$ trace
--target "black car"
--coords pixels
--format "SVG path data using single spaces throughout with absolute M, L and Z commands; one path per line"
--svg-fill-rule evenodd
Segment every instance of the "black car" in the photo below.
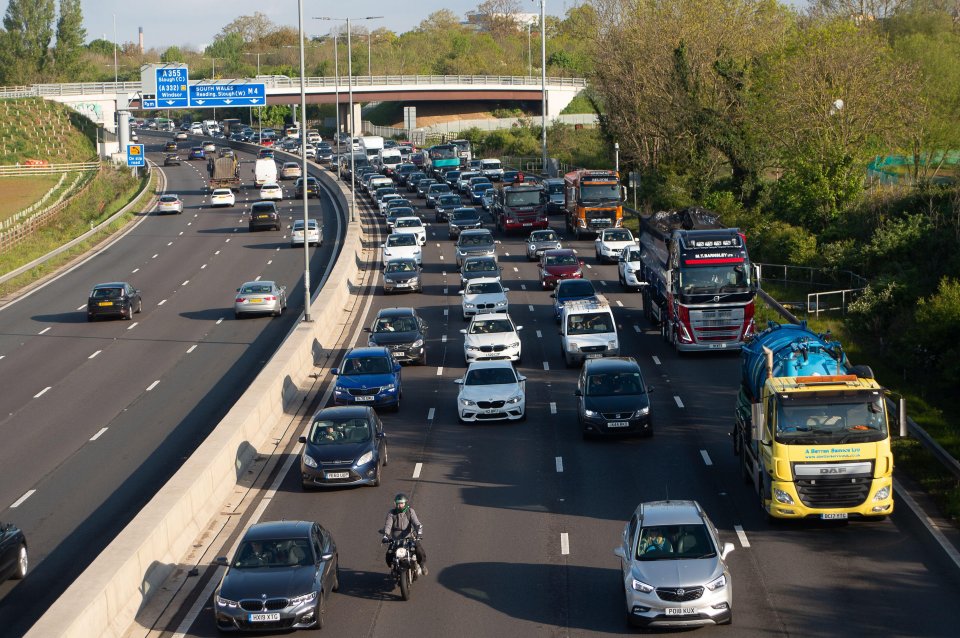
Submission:
M 174 154 L 167 154 L 164 159 L 164 166 L 181 166 L 181 159 L 178 155 Z
M 423 172 L 418 170 L 417 172 L 413 172 L 406 178 L 405 183 L 408 192 L 414 193 L 417 192 L 418 185 L 421 180 L 427 179 L 427 175 Z
M 93 321 L 100 316 L 118 316 L 128 320 L 132 319 L 133 313 L 140 313 L 142 309 L 142 301 L 140 291 L 128 283 L 124 282 L 112 282 L 94 285 L 88 297 L 87 312 L 87 321 Z
M 249 231 L 252 232 L 263 229 L 280 231 L 281 225 L 278 211 L 274 202 L 270 201 L 259 201 L 251 205 L 251 215 L 249 223 Z
M 417 166 L 411 163 L 402 163 L 394 170 L 394 178 L 398 185 L 406 185 L 408 177 L 418 172 Z
M 445 184 L 434 184 L 429 186 L 425 192 L 426 204 L 427 208 L 435 208 L 438 198 L 443 195 L 451 192 L 449 185 L 444 183 Z
M 0 523 L 0 584 L 9 578 L 16 579 L 21 579 L 25 577 L 29 568 L 29 563 L 26 540 L 22 531 L 14 525 L 9 523 Z
M 385 294 L 393 292 L 422 292 L 421 268 L 414 259 L 406 258 L 399 258 L 388 261 L 383 272 Z
M 317 412 L 306 436 L 299 437 L 299 441 L 305 444 L 301 458 L 301 481 L 304 489 L 323 486 L 368 485 L 379 486 L 381 482 L 381 472 L 388 460 L 386 438 L 382 423 L 372 407 L 367 405 L 348 405 L 324 408 Z
M 467 283 L 472 279 L 483 278 L 495 278 L 499 279 L 501 276 L 501 269 L 494 257 L 490 256 L 475 256 L 466 258 L 461 268 L 460 274 L 461 280 L 461 287 L 465 287 Z
M 453 239 L 458 238 L 463 230 L 474 229 L 479 229 L 483 227 L 478 211 L 471 207 L 462 207 L 454 209 L 450 214 L 448 221 L 448 238 Z
M 369 333 L 368 346 L 383 346 L 389 348 L 394 358 L 401 362 L 409 361 L 417 365 L 423 365 L 426 359 L 425 342 L 427 326 L 414 308 L 387 308 L 381 309 L 370 327 L 364 330 Z
M 418 181 L 416 187 L 417 196 L 422 199 L 426 197 L 426 192 L 429 187 L 434 184 L 438 183 L 436 179 L 430 178 L 425 178 Z
M 599 435 L 640 434 L 649 437 L 653 434 L 649 394 L 653 388 L 646 385 L 639 366 L 633 357 L 606 357 L 586 360 L 578 380 L 577 387 L 574 393 L 578 400 L 579 421 L 584 439 Z
M 463 206 L 462 198 L 458 195 L 452 193 L 439 196 L 435 208 L 435 222 L 438 223 L 448 220 L 450 215 L 454 210 Z
M 461 170 L 449 170 L 443 174 L 443 179 L 451 188 L 455 188 L 458 181 L 462 172 Z
M 228 567 L 214 595 L 214 614 L 217 628 L 222 631 L 272 631 L 323 626 L 328 595 L 339 589 L 339 561 L 336 545 L 330 533 L 316 522 L 283 520 L 256 524 L 247 529 L 232 560 L 222 557 L 217 558 L 216 563 Z
M 307 176 L 307 182 L 308 196 L 319 198 L 320 196 L 320 188 L 318 178 L 311 176 Z M 303 177 L 296 179 L 294 186 L 295 194 L 295 198 L 303 198 Z

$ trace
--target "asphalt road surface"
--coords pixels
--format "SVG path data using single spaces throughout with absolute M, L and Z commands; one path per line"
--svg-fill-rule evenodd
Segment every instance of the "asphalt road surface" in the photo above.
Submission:
M 29 544 L 31 573 L 23 582 L 0 584 L 0 635 L 21 635 L 170 477 L 226 413 L 289 332 L 303 310 L 303 250 L 289 247 L 292 216 L 302 217 L 302 206 L 287 199 L 280 203 L 282 231 L 247 232 L 249 206 L 259 195 L 252 187 L 252 156 L 240 154 L 244 184 L 234 208 L 210 208 L 205 161 L 183 162 L 182 166 L 164 168 L 168 193 L 178 193 L 185 202 L 183 215 L 144 214 L 128 234 L 45 285 L 28 287 L 15 302 L 0 309 L 0 494 L 0 521 L 14 522 L 24 530 Z M 126 280 L 142 291 L 143 311 L 131 319 L 86 321 L 86 299 L 92 284 Z M 234 291 L 243 282 L 259 278 L 276 280 L 288 288 L 289 307 L 281 317 L 233 318 Z M 330 263 L 343 227 L 326 192 L 310 201 L 312 217 L 324 216 L 323 247 L 311 249 L 311 279 L 315 288 Z M 142 135 L 149 158 L 162 163 L 162 145 L 171 135 Z M 284 182 L 285 197 L 293 198 L 293 182 Z M 180 142 L 180 155 L 185 158 L 192 142 Z
M 643 319 L 639 294 L 620 290 L 615 266 L 597 264 L 591 241 L 569 242 L 589 264 L 586 273 L 613 304 L 624 355 L 635 356 L 653 387 L 654 438 L 584 441 L 578 428 L 573 393 L 577 371 L 564 368 L 549 293 L 540 288 L 535 264 L 525 261 L 522 236 L 503 237 L 498 252 L 510 298 L 510 312 L 521 331 L 528 416 L 527 423 L 458 425 L 455 380 L 464 373 L 458 276 L 445 225 L 434 225 L 432 211 L 420 211 L 430 226 L 424 256 L 425 292 L 385 298 L 379 287 L 365 322 L 384 306 L 416 306 L 429 326 L 427 365 L 403 368 L 403 401 L 399 414 L 383 413 L 391 458 L 381 487 L 301 492 L 296 459 L 259 520 L 314 519 L 331 530 L 339 546 L 342 590 L 328 598 L 326 635 L 359 637 L 540 636 L 626 635 L 618 560 L 612 553 L 627 518 L 639 502 L 664 498 L 697 499 L 736 550 L 728 557 L 735 594 L 733 626 L 698 629 L 698 635 L 755 636 L 954 636 L 960 617 L 955 601 L 960 583 L 933 546 L 902 510 L 884 522 L 768 524 L 752 490 L 741 482 L 729 438 L 739 373 L 737 354 L 717 353 L 679 357 Z M 407 492 L 424 525 L 430 575 L 414 583 L 412 600 L 403 603 L 385 565 L 378 532 L 395 493 Z M 215 636 L 209 591 L 184 604 L 174 625 L 192 636 Z M 286 454 L 298 455 L 300 447 L 292 442 Z M 197 591 L 215 572 L 208 568 Z

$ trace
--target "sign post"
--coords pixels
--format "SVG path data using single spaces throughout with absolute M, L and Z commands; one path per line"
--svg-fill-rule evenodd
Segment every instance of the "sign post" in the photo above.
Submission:
M 403 108 L 404 118 L 404 125 L 407 130 L 407 137 L 408 141 L 413 142 L 412 132 L 416 127 L 416 106 L 407 106 Z
M 145 160 L 144 145 L 140 144 L 127 144 L 127 166 L 132 168 L 132 176 L 136 176 L 137 169 L 146 165 Z
M 637 210 L 637 191 L 640 185 L 640 173 L 636 171 L 630 171 L 628 174 L 628 181 L 629 185 L 633 191 L 633 206 L 634 210 Z

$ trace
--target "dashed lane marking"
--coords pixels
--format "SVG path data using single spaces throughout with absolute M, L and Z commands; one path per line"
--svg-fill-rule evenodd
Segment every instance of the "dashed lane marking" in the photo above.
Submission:
M 623 303 L 619 300 L 616 300 L 616 303 L 618 307 L 623 307 Z
M 88 356 L 88 359 L 92 359 L 98 356 L 102 351 L 103 350 L 98 350 Z
M 528 305 L 529 312 L 534 312 L 534 308 L 532 304 Z
M 36 394 L 35 394 L 33 398 L 38 398 L 45 394 L 47 392 L 52 388 L 51 386 L 47 386 L 42 390 Z
M 659 358 L 655 355 L 653 355 L 652 358 L 656 366 L 657 365 L 661 365 L 661 362 Z
M 421 462 L 417 462 L 419 463 L 416 463 L 414 468 L 412 478 L 417 479 L 420 477 L 423 465 Z
M 161 306 L 165 304 L 167 300 L 165 299 L 164 299 L 157 303 L 158 306 Z
M 88 440 L 91 441 L 95 441 L 100 438 L 103 434 L 107 432 L 108 428 L 109 427 L 103 427 L 95 434 Z
M 751 546 L 746 535 L 745 531 L 741 525 L 734 525 L 734 529 L 743 548 L 748 548 Z
M 128 329 L 126 330 L 131 330 L 137 326 L 139 322 L 134 322 L 126 328 Z
M 160 381 L 159 380 L 155 380 L 154 382 L 149 385 L 146 389 L 147 392 L 151 391 L 158 385 Z
M 559 456 L 555 457 L 556 471 L 561 474 L 564 470 L 563 469 L 563 462 L 562 457 Z
M 50 330 L 51 330 L 52 327 L 47 326 L 49 327 L 45 328 L 38 333 L 40 335 L 44 334 Z
M 152 259 L 156 259 L 158 256 L 158 254 L 154 254 L 151 258 Z
M 700 454 L 706 466 L 712 466 L 713 463 L 707 451 L 701 448 Z
M 215 325 L 218 325 L 222 323 L 223 322 L 223 318 L 221 316 L 215 323 Z
M 135 268 L 135 269 L 131 271 L 131 274 L 137 273 L 139 270 L 139 268 Z
M 443 343 L 447 342 L 447 335 L 445 334 L 441 336 L 441 342 Z
M 550 367 L 548 362 L 544 361 L 543 364 L 543 368 L 545 371 L 549 371 Z
M 187 354 L 191 353 L 197 348 L 197 344 L 193 344 L 195 345 L 190 346 L 186 352 Z
M 680 397 L 675 395 L 673 398 L 674 398 L 675 402 L 679 408 L 683 408 L 685 407 Z
M 433 420 L 435 415 L 435 408 L 431 407 L 428 411 L 427 419 L 429 420 Z
M 550 413 L 553 414 L 557 414 L 557 406 L 555 402 L 550 402 L 549 406 L 550 408 Z
M 561 555 L 569 555 L 570 551 L 569 550 L 569 538 L 568 533 L 561 533 L 560 537 L 561 551 Z
M 443 372 L 443 366 L 439 366 L 437 370 L 437 376 L 442 376 Z
M 16 501 L 9 508 L 16 508 L 23 504 L 29 497 L 36 493 L 36 489 L 31 489 L 25 493 Z

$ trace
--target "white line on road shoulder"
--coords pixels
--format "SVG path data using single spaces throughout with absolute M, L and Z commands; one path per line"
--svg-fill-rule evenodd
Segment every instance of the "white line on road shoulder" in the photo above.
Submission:
M 741 525 L 734 525 L 734 528 L 743 548 L 748 548 L 751 546 L 743 528 Z
M 437 376 L 442 376 L 443 372 L 443 366 L 439 366 L 437 370 Z
M 103 427 L 94 435 L 88 440 L 91 441 L 95 441 L 100 438 L 103 434 L 107 432 L 108 428 L 109 427 Z
M 684 408 L 684 405 L 680 397 L 675 395 L 674 398 L 675 402 L 679 408 Z
M 706 466 L 712 466 L 713 464 L 711 459 L 708 453 L 705 449 L 701 449 L 700 454 Z
M 36 489 L 29 490 L 10 506 L 10 508 L 17 508 L 31 496 L 36 492 Z
M 98 356 L 102 351 L 103 350 L 98 350 L 88 356 L 88 359 L 92 359 Z
M 423 465 L 421 462 L 417 462 L 419 463 L 416 463 L 413 471 L 412 478 L 416 479 L 420 478 L 421 473 Z
M 652 358 L 656 366 L 657 365 L 661 365 L 661 361 L 660 360 L 657 356 L 653 355 Z
M 146 388 L 146 391 L 151 391 L 158 385 L 160 381 L 156 380 Z
M 561 555 L 569 555 L 569 538 L 568 533 L 561 533 L 560 537 L 561 545 Z
M 186 352 L 187 354 L 191 353 L 197 348 L 197 344 L 193 344 Z
M 543 368 L 545 371 L 549 371 L 550 367 L 548 362 L 544 361 L 543 364 Z
M 41 335 L 44 334 L 50 330 L 51 330 L 51 327 L 48 326 L 48 327 L 40 331 L 41 332 L 37 333 Z
M 556 471 L 561 474 L 564 470 L 563 469 L 563 462 L 562 457 L 558 456 L 555 459 L 556 467 Z
M 40 397 L 47 392 L 52 388 L 51 386 L 47 386 L 42 390 L 36 394 L 35 394 L 33 398 L 38 398 Z

